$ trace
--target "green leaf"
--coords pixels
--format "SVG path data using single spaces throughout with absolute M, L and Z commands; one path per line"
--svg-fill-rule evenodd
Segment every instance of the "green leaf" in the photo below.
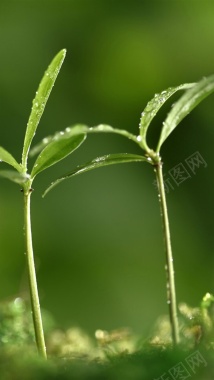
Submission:
M 140 130 L 140 134 L 142 141 L 142 145 L 147 152 L 149 149 L 146 142 L 146 137 L 148 128 L 151 122 L 157 113 L 158 111 L 169 98 L 175 93 L 179 90 L 182 90 L 194 87 L 194 83 L 191 84 L 183 84 L 176 87 L 171 87 L 154 96 L 147 104 L 147 105 L 141 115 L 140 123 L 139 126 Z
M 12 166 L 19 172 L 21 171 L 21 166 L 9 152 L 2 147 L 0 147 L 0 161 L 3 161 L 8 164 Z
M 1 170 L 0 172 L 0 176 L 7 179 L 11 180 L 11 181 L 16 183 L 22 186 L 25 182 L 29 180 L 30 176 L 22 173 L 16 172 L 18 171 L 8 170 Z
M 196 84 L 191 88 L 185 92 L 182 96 L 175 104 L 167 116 L 166 120 L 163 124 L 163 126 L 157 148 L 158 153 L 163 143 L 170 134 L 176 127 L 195 107 L 204 99 L 214 91 L 214 75 L 211 76 L 203 79 Z
M 41 152 L 45 147 L 46 146 L 53 140 L 54 136 L 55 135 L 50 135 L 42 139 L 42 141 L 41 141 L 30 149 L 29 153 L 29 157 L 33 157 Z
M 134 135 L 125 130 L 120 129 L 116 129 L 108 125 L 102 124 L 99 125 L 94 127 L 90 127 L 83 125 L 73 126 L 65 128 L 65 132 L 69 130 L 72 131 L 77 134 L 84 133 L 90 134 L 91 133 L 113 133 L 121 135 L 129 139 L 130 139 L 136 143 L 139 144 L 139 140 L 138 140 L 137 136 Z M 55 135 L 51 135 L 46 137 L 40 142 L 32 148 L 29 155 L 32 157 L 33 156 L 37 154 L 55 138 L 56 134 Z
M 87 126 L 82 124 L 78 124 L 70 127 L 65 128 L 65 130 L 58 132 L 57 131 L 54 135 L 50 135 L 44 138 L 30 150 L 29 155 L 30 156 L 32 157 L 39 153 L 52 141 L 56 139 L 61 135 L 67 134 L 69 131 L 70 135 L 73 135 L 84 134 L 88 132 L 90 128 Z
M 139 143 L 138 140 L 137 136 L 136 136 L 125 130 L 114 128 L 108 125 L 102 124 L 99 125 L 94 127 L 92 127 L 88 128 L 87 133 L 112 133 L 121 135 L 133 141 L 138 144 Z
M 28 154 L 32 140 L 34 136 L 40 120 L 45 108 L 48 99 L 65 57 L 66 53 L 65 48 L 58 53 L 52 61 L 45 73 L 40 83 L 38 90 L 34 99 L 30 116 L 28 122 L 24 142 L 22 157 L 22 163 L 24 168 L 26 169 L 27 163 Z
M 59 178 L 50 185 L 46 190 L 43 195 L 44 196 L 54 187 L 66 179 L 68 179 L 74 176 L 94 169 L 110 165 L 123 163 L 134 162 L 149 162 L 149 160 L 144 156 L 132 154 L 122 153 L 118 154 L 111 154 L 96 158 L 89 162 L 83 165 L 77 167 L 68 173 Z
M 56 134 L 49 144 L 44 148 L 38 157 L 34 165 L 32 170 L 31 177 L 33 178 L 40 172 L 53 165 L 64 158 L 70 154 L 81 145 L 84 141 L 87 135 L 80 131 L 84 130 L 84 125 L 83 128 L 76 126 L 77 127 L 72 129 L 68 128 L 63 132 L 60 132 Z

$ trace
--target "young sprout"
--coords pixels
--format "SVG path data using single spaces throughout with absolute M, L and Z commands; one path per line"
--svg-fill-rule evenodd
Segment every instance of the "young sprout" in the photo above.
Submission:
M 165 247 L 166 261 L 166 269 L 167 303 L 169 308 L 169 312 L 172 334 L 172 341 L 175 346 L 179 341 L 179 330 L 177 314 L 176 294 L 175 285 L 173 259 L 170 236 L 170 232 L 165 190 L 164 185 L 162 168 L 163 162 L 160 154 L 160 150 L 164 142 L 176 127 L 200 102 L 214 91 L 214 75 L 203 79 L 197 83 L 185 84 L 175 87 L 169 88 L 154 96 L 148 103 L 141 115 L 138 135 L 134 135 L 125 130 L 115 129 L 107 125 L 101 125 L 92 128 L 82 127 L 82 132 L 87 134 L 94 133 L 114 133 L 122 135 L 133 141 L 144 151 L 144 155 L 138 155 L 125 153 L 115 154 L 110 154 L 102 157 L 98 157 L 89 162 L 74 169 L 66 173 L 51 184 L 46 190 L 44 194 L 45 195 L 58 184 L 67 179 L 90 170 L 105 166 L 119 163 L 134 162 L 146 162 L 153 166 L 156 176 L 158 188 L 158 196 L 160 204 L 162 222 Z M 164 121 L 156 149 L 150 148 L 147 143 L 147 133 L 151 122 L 164 103 L 178 90 L 186 90 L 170 111 Z M 41 149 L 41 144 L 36 148 Z
M 22 161 L 20 165 L 11 154 L 2 147 L 0 147 L 0 160 L 13 167 L 14 170 L 1 170 L 0 175 L 20 185 L 23 193 L 24 203 L 24 221 L 27 259 L 29 279 L 30 294 L 35 335 L 38 351 L 46 359 L 46 351 L 43 328 L 36 277 L 33 250 L 31 224 L 30 203 L 32 191 L 32 185 L 35 178 L 39 173 L 66 157 L 82 144 L 86 137 L 86 133 L 83 132 L 84 126 L 80 125 L 62 132 L 57 133 L 53 138 L 44 140 L 46 143 L 36 160 L 30 173 L 28 171 L 28 160 L 31 144 L 55 81 L 58 75 L 66 54 L 66 50 L 62 49 L 55 57 L 46 71 L 41 81 L 34 100 L 28 122 L 24 140 L 22 155 Z

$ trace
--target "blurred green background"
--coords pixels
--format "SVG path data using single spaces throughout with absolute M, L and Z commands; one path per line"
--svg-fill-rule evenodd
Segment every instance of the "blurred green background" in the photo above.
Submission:
M 21 159 L 22 143 L 33 97 L 45 69 L 55 54 L 62 48 L 67 48 L 67 56 L 49 101 L 34 141 L 38 142 L 45 136 L 78 122 L 94 125 L 105 123 L 137 133 L 140 115 L 148 100 L 157 92 L 181 83 L 198 81 L 203 77 L 214 73 L 214 1 L 179 0 L 157 1 L 127 0 L 41 0 L 20 1 L 0 0 L 0 95 L 1 145 L 13 153 L 17 160 Z M 133 164 L 110 167 L 91 172 L 63 183 L 42 200 L 41 195 L 46 186 L 59 175 L 80 164 L 99 155 L 122 152 L 141 153 L 137 146 L 120 136 L 108 135 L 94 135 L 89 137 L 82 147 L 63 162 L 41 174 L 35 182 L 32 200 L 32 218 L 34 245 L 42 307 L 50 311 L 61 326 L 78 325 L 92 334 L 97 328 L 108 329 L 129 326 L 136 332 L 146 337 L 158 316 L 167 312 L 162 231 L 157 195 L 154 183 L 154 173 L 149 165 Z M 214 94 L 191 113 L 163 145 L 162 154 L 166 179 L 173 167 L 198 151 L 206 162 L 207 168 L 201 165 L 189 179 L 169 191 L 167 195 L 172 234 L 178 300 L 197 305 L 207 291 L 213 292 L 213 208 L 213 167 L 214 119 L 213 110 Z M 0 188 L 0 299 L 5 300 L 27 292 L 27 277 L 24 252 L 22 195 L 17 187 L 2 178 Z M 150 145 L 155 147 L 163 120 L 176 96 L 154 120 L 150 133 Z

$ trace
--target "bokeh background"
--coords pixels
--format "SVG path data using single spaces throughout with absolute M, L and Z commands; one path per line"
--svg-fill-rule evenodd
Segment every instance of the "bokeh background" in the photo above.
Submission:
M 155 93 L 180 83 L 193 82 L 214 73 L 214 1 L 180 0 L 157 1 L 127 0 L 40 0 L 20 1 L 0 0 L 0 143 L 20 161 L 24 135 L 33 97 L 45 69 L 55 54 L 63 48 L 67 48 L 67 56 L 49 101 L 34 141 L 79 122 L 93 126 L 102 122 L 137 133 L 140 115 L 148 101 Z M 40 175 L 35 181 L 32 202 L 32 218 L 34 246 L 42 307 L 52 313 L 60 327 L 80 326 L 91 334 L 98 328 L 111 329 L 127 326 L 145 337 L 149 334 L 157 317 L 167 312 L 162 231 L 157 194 L 154 184 L 154 174 L 150 165 L 132 164 L 109 167 L 85 174 L 63 183 L 42 200 L 41 195 L 46 186 L 59 175 L 82 163 L 100 155 L 123 152 L 141 153 L 137 146 L 120 136 L 108 135 L 90 135 L 82 147 L 61 163 Z M 214 94 L 188 116 L 164 144 L 162 151 L 166 179 L 170 170 L 179 163 L 186 165 L 185 160 L 198 150 L 207 166 L 201 165 L 191 177 L 167 193 L 173 247 L 178 301 L 197 306 L 206 292 L 213 292 L 213 251 L 214 245 L 213 222 L 213 194 Z M 0 188 L 0 300 L 27 294 L 27 277 L 24 251 L 22 195 L 17 186 L 2 179 Z M 163 119 L 176 99 L 175 95 L 153 121 L 149 137 L 150 146 L 155 147 Z

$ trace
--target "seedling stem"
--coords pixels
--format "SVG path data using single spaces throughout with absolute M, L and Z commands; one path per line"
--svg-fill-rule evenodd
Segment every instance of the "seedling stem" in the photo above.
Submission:
M 160 158 L 159 163 L 155 164 L 155 169 L 158 187 L 158 194 L 160 205 L 162 221 L 165 247 L 166 259 L 166 265 L 165 265 L 167 281 L 166 280 L 167 294 L 167 303 L 169 307 L 169 313 L 171 325 L 172 333 L 172 340 L 174 345 L 177 345 L 179 342 L 179 330 L 177 314 L 176 297 L 173 260 L 171 244 L 169 223 L 167 207 L 165 191 L 163 176 L 162 168 L 163 164 Z
M 26 251 L 29 278 L 30 294 L 32 310 L 32 314 L 33 318 L 35 334 L 38 351 L 43 358 L 47 359 L 42 321 L 37 284 L 35 267 L 33 250 L 31 225 L 30 206 L 31 192 L 33 191 L 29 185 L 24 188 L 23 192 L 24 198 L 24 217 L 25 229 Z

